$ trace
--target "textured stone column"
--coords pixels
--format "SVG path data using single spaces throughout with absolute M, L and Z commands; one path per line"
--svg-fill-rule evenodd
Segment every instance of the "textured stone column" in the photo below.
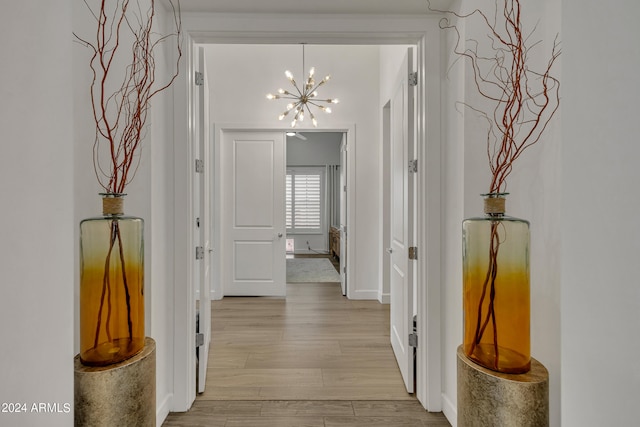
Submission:
M 75 357 L 74 412 L 75 426 L 105 427 L 110 426 L 155 426 L 156 422 L 156 374 L 155 341 L 147 336 L 144 349 L 137 355 L 120 363 L 104 367 L 93 367 L 85 366 L 80 363 L 79 355 Z
M 467 357 L 460 346 L 457 351 L 458 360 L 457 365 L 457 427 L 477 426 L 526 427 L 545 427 L 549 425 L 548 373 L 545 367 L 535 359 L 531 358 L 531 371 L 525 374 L 504 374 L 492 371 L 476 364 Z

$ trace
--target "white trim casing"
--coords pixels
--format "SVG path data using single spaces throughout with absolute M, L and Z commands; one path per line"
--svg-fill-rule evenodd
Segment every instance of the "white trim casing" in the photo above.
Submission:
M 333 44 L 417 44 L 419 81 L 417 96 L 417 146 L 419 166 L 417 212 L 417 243 L 420 248 L 417 281 L 419 347 L 417 353 L 417 397 L 428 411 L 440 411 L 442 407 L 441 386 L 440 249 L 440 205 L 441 193 L 440 170 L 440 83 L 441 77 L 440 54 L 440 32 L 437 16 L 313 15 L 246 15 L 184 14 L 183 28 L 189 43 L 215 43 L 296 44 L 303 40 L 308 43 Z M 174 399 L 172 411 L 188 410 L 195 397 L 195 363 L 195 347 L 192 343 L 195 332 L 194 288 L 192 278 L 190 216 L 191 178 L 191 149 L 185 138 L 189 135 L 188 116 L 189 101 L 188 94 L 192 74 L 186 57 L 182 67 L 188 75 L 174 85 L 175 101 L 175 150 L 174 154 L 175 228 L 175 295 L 174 340 Z M 349 193 L 349 234 L 354 232 L 355 205 L 352 199 L 357 190 L 351 177 L 355 176 L 355 129 L 352 125 L 349 130 L 349 180 L 347 186 Z M 350 281 L 354 281 L 357 270 L 350 245 L 348 251 Z M 378 294 L 360 295 L 349 290 L 348 297 L 352 299 L 378 299 Z M 216 139 L 221 129 L 240 128 L 246 130 L 258 126 L 216 126 Z
M 195 398 L 196 381 L 195 354 L 195 287 L 193 281 L 193 274 L 195 261 L 192 226 L 193 220 L 192 204 L 193 194 L 193 171 L 194 157 L 192 145 L 194 137 L 191 123 L 193 116 L 194 68 L 194 42 L 185 31 L 184 54 L 180 64 L 180 69 L 185 70 L 180 78 L 174 84 L 174 239 L 174 314 L 173 353 L 173 395 L 171 411 L 182 412 L 189 410 Z
M 335 127 L 318 129 L 312 128 L 296 128 L 301 132 L 338 132 L 346 134 L 349 153 L 347 169 L 347 200 L 348 206 L 353 206 L 348 209 L 348 224 L 355 221 L 356 211 L 353 207 L 355 203 L 355 155 L 355 139 L 356 129 L 355 125 L 339 125 Z M 232 124 L 220 123 L 214 125 L 214 139 L 215 151 L 219 154 L 222 137 L 225 132 L 236 131 L 278 131 L 287 132 L 289 128 L 283 128 L 278 124 L 271 123 L 267 124 Z M 218 159 L 214 165 L 216 182 L 213 187 L 215 201 L 223 200 L 223 192 L 221 174 L 222 165 Z M 222 247 L 223 231 L 221 215 L 216 215 L 214 225 L 214 236 L 212 240 L 215 247 Z M 224 290 L 223 279 L 221 275 L 222 268 L 218 268 L 213 279 L 214 285 L 213 293 L 218 300 L 224 297 Z M 355 278 L 355 262 L 347 262 L 347 277 Z M 354 299 L 371 299 L 370 294 L 363 295 L 352 291 L 347 297 Z M 354 260 L 353 245 L 347 245 L 347 259 Z M 220 258 L 219 253 L 214 253 L 213 266 L 220 266 Z M 348 230 L 351 236 L 355 237 L 355 229 Z M 219 202 L 215 209 L 220 210 Z M 216 154 L 219 160 L 220 156 Z

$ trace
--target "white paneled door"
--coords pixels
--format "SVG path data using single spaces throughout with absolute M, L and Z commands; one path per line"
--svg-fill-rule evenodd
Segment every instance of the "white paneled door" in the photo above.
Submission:
M 223 242 L 222 264 L 224 281 L 223 290 L 225 296 L 284 296 L 286 292 L 285 229 L 285 144 L 283 132 L 246 132 L 223 132 L 222 140 L 223 208 Z
M 194 154 L 197 160 L 204 160 L 203 167 L 196 170 L 194 185 L 194 220 L 196 233 L 195 244 L 202 249 L 197 256 L 195 278 L 197 286 L 197 294 L 199 299 L 198 314 L 199 318 L 197 332 L 199 336 L 197 353 L 198 357 L 198 372 L 197 391 L 202 394 L 205 390 L 209 347 L 211 339 L 211 268 L 212 256 L 211 235 L 212 221 L 210 200 L 212 179 L 211 175 L 213 162 L 209 161 L 211 148 L 209 135 L 208 106 L 208 86 L 207 75 L 204 68 L 204 49 L 200 46 L 197 51 L 199 68 L 202 73 L 202 81 L 195 86 L 193 101 L 194 107 Z
M 408 392 L 414 392 L 414 379 L 413 348 L 409 346 L 409 336 L 413 331 L 413 265 L 408 256 L 413 240 L 413 175 L 409 171 L 409 162 L 413 157 L 413 88 L 409 83 L 409 73 L 412 68 L 412 51 L 410 48 L 396 78 L 391 103 L 391 151 L 391 169 L 390 226 L 391 232 L 390 241 L 391 245 L 390 268 L 390 321 L 391 325 L 390 338 L 393 349 Z

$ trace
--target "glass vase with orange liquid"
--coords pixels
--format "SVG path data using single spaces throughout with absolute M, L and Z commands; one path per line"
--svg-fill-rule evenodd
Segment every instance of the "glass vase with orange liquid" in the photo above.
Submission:
M 504 215 L 504 193 L 485 195 L 485 216 L 463 220 L 463 347 L 465 355 L 483 367 L 499 372 L 516 374 L 525 373 L 530 370 L 530 287 L 529 254 L 530 234 L 528 221 Z
M 104 366 L 114 364 L 132 357 L 143 349 L 145 340 L 144 319 L 144 255 L 143 234 L 144 222 L 141 218 L 126 216 L 122 213 L 122 194 L 103 194 L 103 216 L 83 220 L 80 224 L 80 360 L 86 366 Z

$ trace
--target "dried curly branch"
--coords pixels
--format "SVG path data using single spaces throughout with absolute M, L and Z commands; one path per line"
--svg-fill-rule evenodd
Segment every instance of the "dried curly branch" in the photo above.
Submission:
M 151 99 L 171 85 L 179 74 L 178 64 L 182 55 L 182 33 L 179 1 L 168 0 L 172 11 L 174 30 L 168 34 L 158 34 L 153 31 L 156 7 L 155 0 L 148 0 L 148 7 L 144 10 L 140 1 L 120 0 L 113 1 L 101 0 L 100 8 L 97 12 L 84 0 L 97 25 L 95 40 L 91 41 L 74 33 L 75 40 L 92 50 L 92 56 L 89 65 L 93 75 L 90 89 L 92 111 L 96 127 L 93 162 L 97 180 L 106 192 L 123 193 L 126 186 L 134 177 L 140 161 L 139 149 L 145 136 Z M 156 82 L 156 51 L 170 39 L 174 40 L 177 52 L 175 69 L 166 82 Z M 127 65 L 122 67 L 123 60 Z
M 541 71 L 530 69 L 529 54 L 540 42 L 528 41 L 535 29 L 528 35 L 524 32 L 521 17 L 521 5 L 519 0 L 498 0 L 492 20 L 485 12 L 477 9 L 465 15 L 450 11 L 433 9 L 429 0 L 430 11 L 444 13 L 460 20 L 479 18 L 488 31 L 482 43 L 474 38 L 463 42 L 458 27 L 447 18 L 442 18 L 440 28 L 454 30 L 457 35 L 457 41 L 453 52 L 467 59 L 472 68 L 475 85 L 479 94 L 494 105 L 492 110 L 463 104 L 479 114 L 488 122 L 487 141 L 487 152 L 492 178 L 488 193 L 503 193 L 506 189 L 506 179 L 513 169 L 513 164 L 527 148 L 538 142 L 559 107 L 559 80 L 551 74 L 551 69 L 561 52 L 556 36 L 548 62 Z

